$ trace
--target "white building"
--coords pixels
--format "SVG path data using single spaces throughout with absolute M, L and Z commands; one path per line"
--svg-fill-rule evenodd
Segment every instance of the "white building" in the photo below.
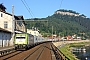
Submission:
M 40 31 L 33 29 L 35 30 L 31 29 L 27 29 L 27 33 L 31 34 L 37 37 L 37 41 L 40 42 L 45 40 L 43 36 L 42 38 L 42 35 L 38 32 Z
M 40 31 L 29 29 L 27 29 L 27 33 L 38 36 L 40 36 L 42 35 L 38 32 Z

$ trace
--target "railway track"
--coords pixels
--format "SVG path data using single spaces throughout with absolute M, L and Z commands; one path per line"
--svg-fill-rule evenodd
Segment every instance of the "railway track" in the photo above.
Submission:
M 6 55 L 1 56 L 0 59 L 1 60 L 24 60 L 24 56 L 25 58 L 28 54 L 29 53 L 33 51 L 34 52 L 30 54 L 32 54 L 42 46 L 38 46 L 36 47 L 26 51 L 16 51 Z
M 30 60 L 28 59 L 34 60 L 38 60 L 39 57 L 44 49 L 42 45 L 37 51 L 37 49 L 33 52 L 29 54 L 29 55 L 24 58 L 24 60 Z
M 11 53 L 1 56 L 0 55 L 0 60 L 25 60 L 32 59 L 33 60 L 34 58 L 33 57 L 36 56 L 38 57 L 35 58 L 37 60 L 38 60 L 39 57 L 42 53 L 44 49 L 44 47 L 42 47 L 46 44 L 41 44 L 29 50 L 25 51 L 15 51 Z M 34 56 L 32 57 L 30 56 Z M 38 55 L 35 55 L 36 54 Z
M 61 60 L 65 60 L 63 59 L 62 55 L 59 55 L 59 53 L 58 54 L 56 49 L 55 46 L 51 42 L 43 43 L 43 44 L 38 45 L 28 50 L 25 51 L 15 51 L 15 52 L 6 55 L 0 56 L 0 60 L 57 60 L 58 59 L 58 60 L 61 59 Z M 52 52 L 53 52 L 53 56 L 54 54 L 57 54 L 55 55 L 55 59 L 52 58 Z M 61 56 L 61 57 L 60 57 Z
M 21 51 L 13 51 L 13 52 L 0 56 L 0 60 L 6 60 L 15 56 L 23 52 Z
M 50 45 L 48 42 L 46 45 L 46 43 L 41 46 L 43 47 L 41 47 L 31 55 L 31 54 L 28 55 L 28 59 L 27 57 L 23 60 L 51 60 Z

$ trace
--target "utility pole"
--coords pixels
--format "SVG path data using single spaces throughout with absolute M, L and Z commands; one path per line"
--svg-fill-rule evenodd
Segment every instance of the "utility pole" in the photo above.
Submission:
M 56 40 L 56 30 L 55 32 L 55 42 Z
M 60 32 L 59 34 L 59 42 L 60 40 Z
M 13 31 L 12 37 L 12 41 L 13 43 L 11 44 L 14 44 L 14 39 L 15 33 L 14 29 L 15 31 L 15 23 L 14 19 L 15 21 L 14 16 L 14 6 L 12 6 L 12 33 Z
M 52 27 L 52 42 L 53 40 L 53 25 Z

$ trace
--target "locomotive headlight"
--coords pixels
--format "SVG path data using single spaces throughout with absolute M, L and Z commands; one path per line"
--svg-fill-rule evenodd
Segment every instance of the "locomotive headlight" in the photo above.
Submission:
M 15 45 L 16 48 L 18 45 Z
M 24 48 L 26 45 L 23 45 Z

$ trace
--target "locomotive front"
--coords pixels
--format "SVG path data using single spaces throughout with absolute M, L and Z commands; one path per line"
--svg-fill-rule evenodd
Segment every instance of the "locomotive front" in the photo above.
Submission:
M 22 49 L 27 47 L 27 41 L 28 37 L 27 34 L 16 34 L 14 44 L 15 42 L 15 49 Z

